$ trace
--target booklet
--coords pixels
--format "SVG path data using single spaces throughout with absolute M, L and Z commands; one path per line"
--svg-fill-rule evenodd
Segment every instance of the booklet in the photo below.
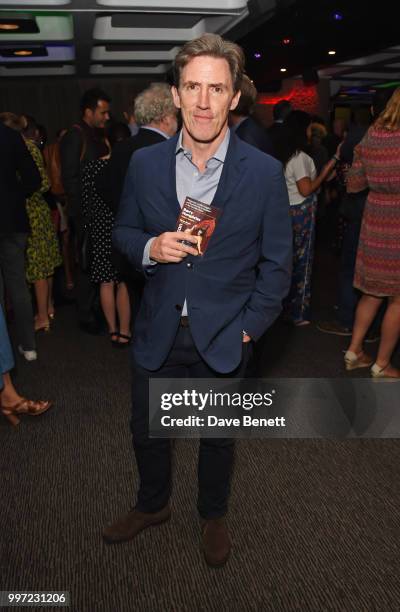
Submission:
M 207 204 L 198 200 L 188 197 L 186 197 L 177 222 L 177 231 L 181 231 L 196 237 L 197 239 L 197 248 L 199 255 L 204 255 L 211 237 L 215 229 L 217 221 L 221 213 L 221 209 Z M 188 241 L 183 241 L 183 243 L 196 248 L 196 245 Z

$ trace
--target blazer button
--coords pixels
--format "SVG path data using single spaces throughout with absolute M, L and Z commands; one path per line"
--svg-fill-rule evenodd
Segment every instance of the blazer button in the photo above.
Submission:
M 186 267 L 190 269 L 193 268 L 193 264 L 190 262 L 189 261 L 186 265 L 188 266 Z
M 179 311 L 182 311 L 183 308 L 182 305 L 177 304 L 176 306 L 175 304 L 175 309 Z

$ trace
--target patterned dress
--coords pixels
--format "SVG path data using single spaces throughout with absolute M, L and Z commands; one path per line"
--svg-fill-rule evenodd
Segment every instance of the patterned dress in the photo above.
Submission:
M 369 187 L 369 192 L 363 216 L 353 285 L 364 293 L 382 297 L 400 295 L 400 130 L 390 131 L 372 126 L 359 145 L 355 148 L 353 164 L 347 175 L 347 191 L 358 192 Z
M 93 283 L 115 282 L 119 280 L 119 275 L 112 261 L 112 230 L 114 222 L 114 217 L 112 212 L 97 191 L 95 184 L 95 179 L 98 173 L 109 163 L 109 159 L 97 159 L 86 164 L 82 174 L 82 183 L 83 187 L 82 191 L 83 211 L 87 219 L 90 235 L 91 248 L 90 261 L 90 277 Z
M 27 267 L 26 274 L 28 282 L 32 283 L 39 280 L 45 279 L 54 274 L 54 269 L 63 263 L 60 253 L 57 238 L 51 218 L 50 208 L 44 199 L 42 194 L 49 190 L 50 185 L 44 165 L 44 161 L 41 153 L 37 146 L 31 141 L 27 139 L 26 144 L 39 170 L 42 181 L 40 189 L 27 199 L 27 211 L 30 224 L 30 232 L 27 243 Z

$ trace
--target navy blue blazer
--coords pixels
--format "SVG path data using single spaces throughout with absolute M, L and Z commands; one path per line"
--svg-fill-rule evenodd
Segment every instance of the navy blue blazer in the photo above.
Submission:
M 167 231 L 175 231 L 180 208 L 176 192 L 175 155 L 177 136 L 167 141 L 135 152 L 130 162 L 113 234 L 114 243 L 136 268 L 145 273 L 146 281 L 142 303 L 135 326 L 133 349 L 135 359 L 142 366 L 153 371 L 162 366 L 173 344 L 179 324 L 183 303 L 187 300 L 191 333 L 198 351 L 210 367 L 221 373 L 231 372 L 240 364 L 242 353 L 242 331 L 244 330 L 256 341 L 280 314 L 282 300 L 288 293 L 291 278 L 292 238 L 287 189 L 280 162 L 246 144 L 232 133 L 221 177 L 212 205 L 223 209 L 204 256 L 189 256 L 179 263 L 158 264 L 143 271 L 142 261 L 144 248 L 149 239 Z

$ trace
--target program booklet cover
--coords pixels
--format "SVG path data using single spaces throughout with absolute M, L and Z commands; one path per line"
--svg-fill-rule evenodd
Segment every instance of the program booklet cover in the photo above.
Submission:
M 181 231 L 196 237 L 197 239 L 197 248 L 199 255 L 204 255 L 211 237 L 216 227 L 217 222 L 221 212 L 221 208 L 213 207 L 194 198 L 186 197 L 177 222 L 177 231 Z M 196 247 L 196 245 L 186 241 L 182 241 L 187 245 Z

